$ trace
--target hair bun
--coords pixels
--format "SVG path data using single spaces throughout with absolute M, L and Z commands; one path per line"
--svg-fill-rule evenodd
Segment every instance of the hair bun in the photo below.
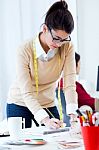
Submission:
M 68 10 L 68 3 L 67 5 L 66 1 L 62 0 L 61 1 L 63 8 Z

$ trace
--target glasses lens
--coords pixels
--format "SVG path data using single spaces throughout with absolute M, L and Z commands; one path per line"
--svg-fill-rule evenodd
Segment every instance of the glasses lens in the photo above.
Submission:
M 62 42 L 58 39 L 55 39 L 54 37 L 53 42 L 58 43 Z
M 51 28 L 49 28 L 49 29 L 53 42 L 58 43 L 64 43 L 70 41 L 71 41 L 71 37 L 69 36 L 65 39 L 60 39 L 54 38 L 53 34 L 52 33 Z

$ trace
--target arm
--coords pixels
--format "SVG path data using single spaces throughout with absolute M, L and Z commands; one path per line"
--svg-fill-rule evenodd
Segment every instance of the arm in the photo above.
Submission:
M 46 112 L 41 106 L 38 102 L 38 100 L 34 98 L 36 93 L 32 90 L 34 90 L 32 84 L 31 74 L 30 63 L 32 62 L 32 58 L 31 56 L 33 55 L 30 50 L 29 48 L 24 46 L 25 47 L 22 47 L 18 50 L 17 55 L 17 62 L 16 66 L 17 72 L 17 79 L 18 83 L 21 93 L 22 97 L 24 101 L 24 102 L 30 111 L 31 111 L 35 118 L 40 124 L 41 120 L 49 116 L 48 115 Z
M 67 113 L 70 114 L 76 114 L 76 111 L 75 111 L 78 107 L 77 97 L 76 88 L 75 82 L 76 80 L 76 72 L 75 59 L 74 55 L 75 53 L 73 49 L 73 47 L 71 43 L 69 43 L 67 47 L 66 45 L 66 49 L 65 62 L 63 71 L 64 73 L 64 90 L 67 106 Z
M 50 119 L 48 114 L 47 113 L 41 106 L 36 97 L 35 87 L 34 88 L 33 90 L 33 86 L 32 84 L 35 84 L 35 80 L 34 83 L 33 82 L 33 80 L 31 76 L 31 65 L 29 64 L 33 63 L 33 55 L 32 51 L 29 50 L 31 49 L 22 48 L 20 49 L 19 50 L 17 56 L 17 75 L 18 85 L 19 85 L 22 97 L 26 106 L 32 113 L 39 124 L 44 124 L 48 127 L 53 128 L 59 128 L 61 126 L 61 122 L 57 119 L 54 118 Z M 33 70 L 33 67 L 32 68 Z

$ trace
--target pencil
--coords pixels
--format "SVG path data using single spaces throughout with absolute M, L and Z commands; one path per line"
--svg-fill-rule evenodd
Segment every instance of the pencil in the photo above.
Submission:
M 48 108 L 46 108 L 46 109 L 52 117 L 53 118 L 55 118 L 55 116 L 50 112 Z
M 46 108 L 46 109 L 52 117 L 53 118 L 54 118 L 56 117 L 52 114 L 48 108 Z M 59 127 L 64 128 L 64 124 L 66 127 L 66 124 L 65 123 L 61 123 L 63 124 Z

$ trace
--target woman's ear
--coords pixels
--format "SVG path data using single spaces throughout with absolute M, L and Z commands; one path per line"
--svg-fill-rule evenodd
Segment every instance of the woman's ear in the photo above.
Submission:
M 48 32 L 48 28 L 45 23 L 43 26 L 43 33 L 44 33 Z

